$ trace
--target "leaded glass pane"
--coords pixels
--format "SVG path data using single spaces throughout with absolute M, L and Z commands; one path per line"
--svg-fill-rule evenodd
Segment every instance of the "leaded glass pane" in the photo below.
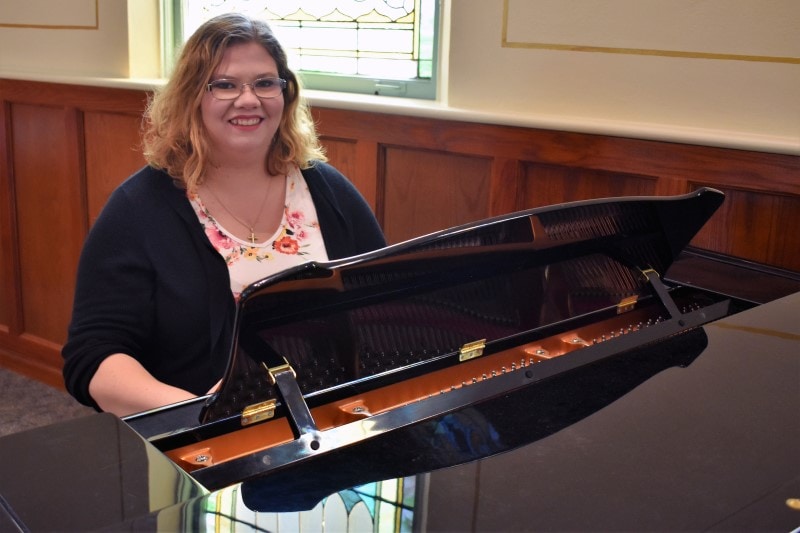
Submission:
M 435 36 L 434 20 L 435 0 L 183 0 L 183 35 L 188 36 L 205 20 L 221 13 L 234 11 L 269 20 L 290 57 L 290 63 L 294 70 L 399 79 L 431 79 Z

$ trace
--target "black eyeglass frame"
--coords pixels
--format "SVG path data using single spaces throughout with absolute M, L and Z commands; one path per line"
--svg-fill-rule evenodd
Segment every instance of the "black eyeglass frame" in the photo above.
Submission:
M 219 100 L 234 100 L 238 98 L 243 94 L 245 86 L 249 86 L 255 96 L 261 99 L 268 99 L 277 97 L 280 94 L 287 88 L 288 83 L 285 79 L 274 77 L 266 77 L 262 78 L 258 78 L 249 83 L 239 83 L 238 80 L 224 78 L 212 81 L 207 84 L 207 91 L 210 92 L 213 97 Z M 238 87 L 239 91 L 237 95 L 230 98 L 221 98 L 214 94 L 215 85 L 221 82 L 233 84 Z M 269 81 L 274 83 L 281 88 L 277 93 L 271 96 L 259 96 L 256 84 L 261 81 Z

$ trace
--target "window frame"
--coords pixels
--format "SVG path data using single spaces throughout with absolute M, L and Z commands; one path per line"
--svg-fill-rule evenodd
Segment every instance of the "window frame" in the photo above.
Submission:
M 434 28 L 431 78 L 427 79 L 396 79 L 294 70 L 305 89 L 335 92 L 397 97 L 426 100 L 437 100 L 439 90 L 439 76 L 441 25 L 441 15 L 442 11 L 441 0 L 433 0 L 434 14 L 433 24 Z M 160 0 L 162 47 L 162 77 L 167 78 L 173 69 L 177 54 L 184 42 L 182 0 Z

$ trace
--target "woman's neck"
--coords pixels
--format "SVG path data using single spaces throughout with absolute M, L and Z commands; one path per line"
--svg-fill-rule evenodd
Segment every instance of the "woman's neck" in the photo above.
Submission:
M 222 166 L 213 166 L 208 169 L 205 174 L 204 179 L 205 183 L 213 183 L 214 187 L 221 190 L 249 188 L 263 186 L 266 179 L 274 177 L 267 172 L 262 161 L 260 164 L 233 164 Z
M 253 243 L 260 242 L 272 235 L 277 229 L 283 214 L 285 199 L 285 175 L 271 176 L 262 166 L 257 169 L 241 166 L 208 169 L 203 182 L 199 187 L 198 192 L 205 206 L 217 222 L 238 237 Z

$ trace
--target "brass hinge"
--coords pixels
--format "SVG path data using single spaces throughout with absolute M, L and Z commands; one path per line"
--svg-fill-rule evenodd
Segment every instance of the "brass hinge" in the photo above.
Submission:
M 621 314 L 621 313 L 629 311 L 633 309 L 638 300 L 638 294 L 633 296 L 627 297 L 621 300 L 617 305 L 617 314 Z
M 272 399 L 254 404 L 247 407 L 242 411 L 241 424 L 243 426 L 251 425 L 269 419 L 273 418 L 277 402 L 275 399 Z M 276 382 L 275 374 L 288 371 L 296 378 L 296 374 L 294 370 L 284 357 L 284 363 L 269 368 L 263 361 L 261 364 L 266 371 L 270 386 L 274 386 Z
M 466 344 L 462 346 L 460 350 L 459 361 L 465 361 L 471 359 L 476 358 L 482 355 L 485 347 L 486 339 L 482 339 L 480 340 L 471 342 Z
M 261 421 L 271 419 L 274 415 L 277 402 L 275 399 L 270 399 L 247 407 L 243 410 L 241 418 L 241 425 L 246 426 L 254 424 Z

